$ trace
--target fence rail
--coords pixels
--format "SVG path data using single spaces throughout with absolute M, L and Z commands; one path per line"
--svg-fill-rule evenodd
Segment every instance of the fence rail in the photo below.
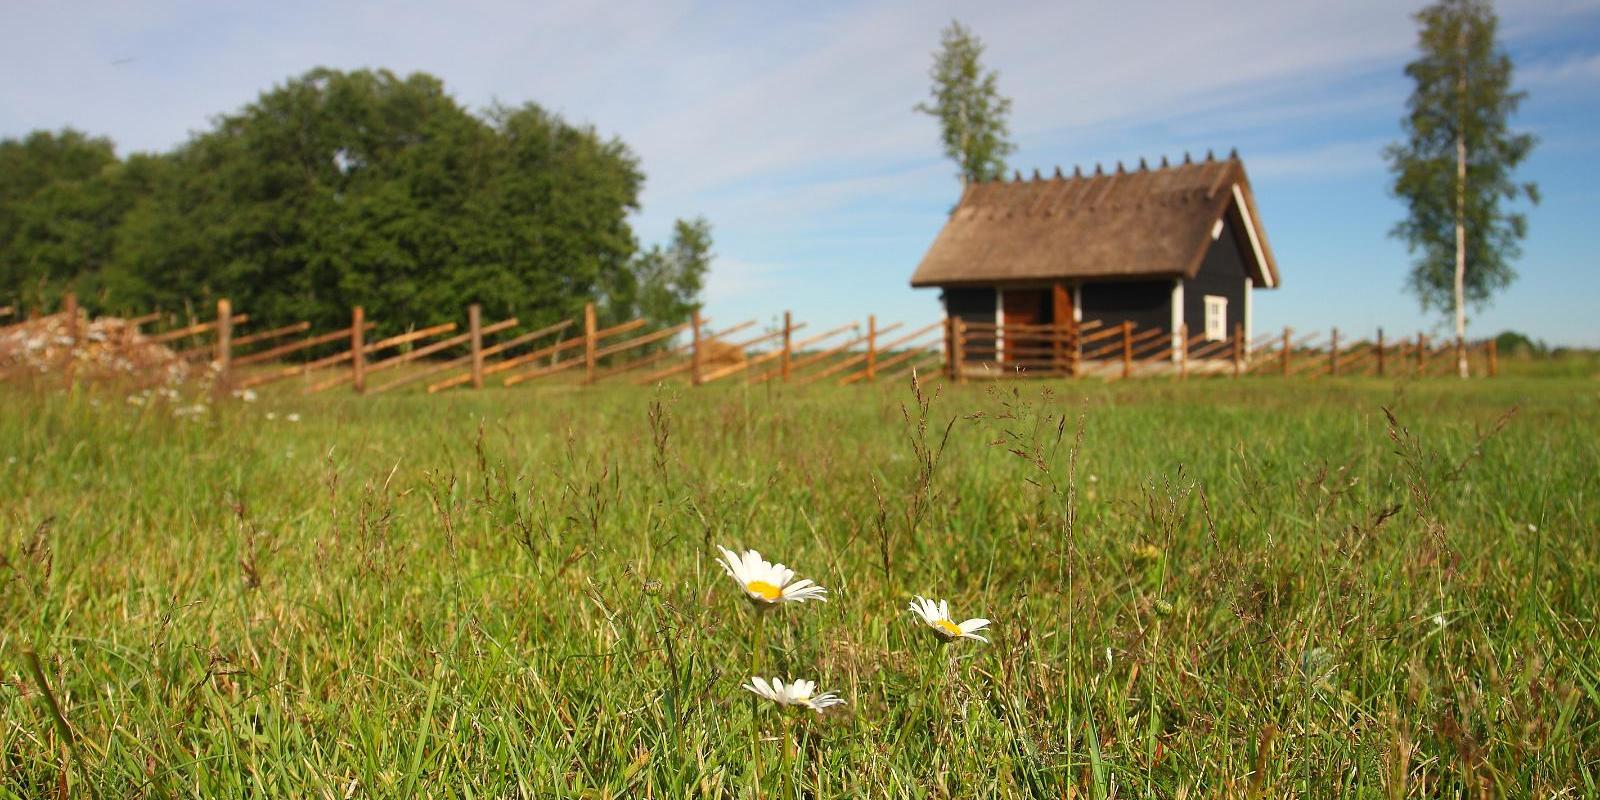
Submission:
M 378 325 L 354 307 L 348 327 L 315 333 L 307 320 L 249 332 L 251 317 L 221 300 L 212 319 L 158 312 L 125 318 L 125 330 L 173 350 L 173 358 L 209 363 L 226 386 L 243 390 L 299 378 L 301 392 L 314 394 L 345 386 L 374 395 L 421 383 L 429 395 L 463 386 L 482 389 L 493 375 L 506 387 L 558 376 L 584 386 L 623 376 L 640 385 L 675 379 L 698 385 L 726 382 L 854 385 L 901 378 L 914 370 L 963 383 L 973 378 L 1086 377 L 1119 380 L 1137 377 L 1270 376 L 1307 379 L 1350 376 L 1392 377 L 1450 375 L 1465 358 L 1473 375 L 1497 374 L 1495 342 L 1432 341 L 1424 334 L 1398 339 L 1387 338 L 1381 329 L 1366 338 L 1340 331 L 1274 331 L 1251 339 L 1237 323 L 1227 334 L 1121 323 L 1007 324 L 950 317 L 906 330 L 904 322 L 881 323 L 873 316 L 801 337 L 809 325 L 785 312 L 781 323 L 763 327 L 751 319 L 716 328 L 696 310 L 688 321 L 662 326 L 637 318 L 600 328 L 594 303 L 586 305 L 582 315 L 522 331 L 517 317 L 485 323 L 478 305 L 467 308 L 465 330 L 453 321 L 370 340 Z M 0 332 L 41 320 L 68 319 L 82 331 L 83 311 L 69 295 L 60 312 L 18 322 L 16 308 L 0 307 Z M 368 389 L 367 378 L 382 373 L 387 379 Z
M 1452 341 L 1431 346 L 1425 334 L 1399 341 L 1387 340 L 1381 328 L 1372 339 L 1352 339 L 1340 330 L 1295 332 L 1291 327 L 1250 340 L 1236 323 L 1230 335 L 1191 334 L 1184 324 L 1174 330 L 1125 322 L 1109 326 L 1094 322 L 1073 326 L 1011 325 L 967 322 L 954 317 L 947 322 L 948 347 L 953 356 L 945 362 L 946 374 L 961 382 L 974 377 L 1065 377 L 1096 376 L 1111 380 L 1166 375 L 1181 378 L 1197 375 L 1241 377 L 1255 375 L 1307 378 L 1369 376 L 1373 377 L 1440 376 L 1456 374 L 1458 361 L 1465 358 L 1471 375 L 1494 377 L 1498 371 L 1496 341 Z M 1064 356 L 1057 348 L 1068 347 Z

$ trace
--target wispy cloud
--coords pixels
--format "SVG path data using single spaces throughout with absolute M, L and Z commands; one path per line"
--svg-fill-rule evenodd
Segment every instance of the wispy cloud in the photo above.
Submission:
M 959 16 L 984 39 L 1004 92 L 1014 100 L 1015 164 L 1025 169 L 1239 146 L 1255 178 L 1288 193 L 1335 174 L 1374 176 L 1384 141 L 1395 136 L 1406 89 L 1399 69 L 1415 50 L 1414 1 L 1358 0 L 1321 4 L 1244 0 L 1225 6 L 1153 0 L 970 4 L 961 0 L 876 0 L 828 7 L 663 0 L 531 4 L 517 0 L 464 0 L 446 8 L 424 0 L 362 0 L 333 4 L 299 0 L 249 7 L 198 0 L 157 0 L 143 4 L 7 4 L 0 12 L 0 69 L 17 78 L 0 84 L 0 136 L 67 124 L 114 137 L 126 149 L 165 149 L 274 84 L 317 65 L 434 72 L 468 106 L 534 101 L 627 142 L 640 156 L 648 178 L 638 225 L 646 241 L 665 236 L 672 218 L 705 213 L 716 227 L 718 259 L 707 293 L 711 303 L 782 304 L 847 288 L 849 297 L 824 299 L 843 316 L 851 303 L 910 308 L 932 300 L 906 290 L 905 279 L 959 191 L 929 118 L 911 112 L 927 91 L 927 67 L 941 27 Z M 1519 59 L 1518 84 L 1567 96 L 1600 82 L 1600 56 L 1579 36 L 1600 18 L 1597 0 L 1501 0 L 1502 30 L 1511 45 L 1569 37 L 1564 46 Z M 1573 137 L 1588 129 L 1593 110 L 1562 118 Z M 1369 233 L 1381 241 L 1387 220 Z
M 708 274 L 704 293 L 706 302 L 714 306 L 750 301 L 756 295 L 771 292 L 784 284 L 786 266 L 779 263 L 754 263 L 738 259 L 722 258 L 717 260 Z
M 1600 85 L 1600 53 L 1574 54 L 1562 59 L 1530 63 L 1519 67 L 1515 72 L 1517 82 L 1526 87 L 1546 87 L 1570 85 L 1593 89 Z
M 1360 176 L 1385 170 L 1382 150 L 1391 140 L 1370 138 L 1348 141 L 1335 141 L 1313 147 L 1275 152 L 1264 152 L 1253 155 L 1248 164 L 1252 178 L 1276 180 L 1318 178 L 1333 176 L 1343 177 Z

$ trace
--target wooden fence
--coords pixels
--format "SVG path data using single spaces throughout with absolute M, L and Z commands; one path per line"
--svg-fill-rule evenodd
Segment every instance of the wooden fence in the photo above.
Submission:
M 617 380 L 643 385 L 678 379 L 692 384 L 789 382 L 849 384 L 901 377 L 916 369 L 939 373 L 945 360 L 943 323 L 935 322 L 907 332 L 900 323 L 882 325 L 873 317 L 813 334 L 808 325 L 785 313 L 781 322 L 761 327 L 755 319 L 720 326 L 695 311 L 688 322 L 661 326 L 639 318 L 600 328 L 594 303 L 586 305 L 581 316 L 525 330 L 517 318 L 485 321 L 478 305 L 466 309 L 465 325 L 449 322 L 374 339 L 375 324 L 360 307 L 353 309 L 349 325 L 330 331 L 315 331 L 307 320 L 251 331 L 251 317 L 220 300 L 214 317 L 201 319 L 192 314 L 152 313 L 123 319 L 125 327 L 141 334 L 143 341 L 166 346 L 179 360 L 208 365 L 227 387 L 240 390 L 294 383 L 302 393 L 315 394 L 344 387 L 373 395 L 412 385 L 433 394 L 461 387 L 482 388 L 494 381 L 509 387 L 545 378 L 584 385 Z M 57 316 L 82 322 L 82 311 L 70 296 Z
M 1455 374 L 1457 354 L 1466 353 L 1473 374 L 1493 376 L 1497 370 L 1494 342 L 1430 342 L 1425 335 L 1387 341 L 1381 329 L 1371 338 L 1287 329 L 1247 341 L 1240 325 L 1223 338 L 1132 324 L 1007 325 L 950 318 L 911 329 L 899 322 L 881 324 L 875 316 L 815 333 L 788 313 L 763 328 L 754 319 L 720 326 L 694 312 L 689 321 L 663 327 L 638 318 L 600 328 L 594 304 L 586 304 L 582 315 L 525 330 L 517 318 L 485 321 L 478 305 L 467 308 L 463 325 L 449 322 L 373 339 L 376 324 L 357 306 L 345 328 L 318 332 L 306 321 L 251 331 L 251 318 L 221 299 L 212 318 L 156 313 L 128 318 L 125 324 L 189 362 L 209 364 L 226 386 L 242 390 L 295 381 L 302 393 L 313 394 L 344 387 L 372 395 L 414 385 L 432 394 L 462 387 L 513 386 L 545 378 L 586 385 L 617 379 L 643 385 L 678 379 L 696 386 L 719 383 L 855 384 L 903 378 L 913 370 L 962 382 L 978 377 L 1096 377 L 1111 380 L 1148 376 L 1304 377 L 1362 375 L 1385 377 Z M 79 321 L 83 312 L 69 295 L 59 316 Z
M 1458 358 L 1465 356 L 1471 375 L 1494 377 L 1499 372 L 1495 340 L 1431 342 L 1426 335 L 1387 340 L 1381 328 L 1370 338 L 1355 338 L 1337 329 L 1296 333 L 1291 327 L 1247 341 L 1239 324 L 1225 337 L 1191 334 L 1185 325 L 1175 331 L 1158 327 L 1141 327 L 1131 322 L 1108 326 L 1095 322 L 1069 326 L 975 323 L 952 317 L 946 321 L 949 358 L 945 374 L 961 382 L 976 377 L 1098 377 L 1113 380 L 1144 376 L 1229 376 L 1272 375 L 1281 377 L 1358 376 L 1387 377 L 1456 375 Z

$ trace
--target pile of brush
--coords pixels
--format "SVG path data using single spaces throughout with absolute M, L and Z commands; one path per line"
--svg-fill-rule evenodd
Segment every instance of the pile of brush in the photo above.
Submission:
M 50 315 L 0 328 L 0 379 L 23 381 L 62 381 L 117 382 L 143 386 L 176 384 L 188 378 L 191 367 L 168 346 L 148 340 L 136 326 L 121 318 L 107 317 L 88 320 L 76 311 Z

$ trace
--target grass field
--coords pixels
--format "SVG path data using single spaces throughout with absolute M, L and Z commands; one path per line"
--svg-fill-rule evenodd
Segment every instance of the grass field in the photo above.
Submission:
M 1113 385 L 1018 382 L 943 388 L 923 411 L 909 387 L 498 390 L 433 397 L 273 396 L 174 418 L 172 404 L 131 405 L 113 394 L 0 393 L 0 795 L 132 797 L 756 797 L 823 797 L 1593 797 L 1600 793 L 1600 385 L 1588 378 L 1485 381 L 1154 381 Z M 829 600 L 757 613 L 714 561 L 717 545 L 755 549 L 829 588 Z M 848 702 L 823 714 L 783 712 L 740 688 L 759 664 L 760 674 L 813 679 Z M 941 643 L 906 610 L 913 595 L 948 599 L 956 616 L 991 618 L 990 643 Z

